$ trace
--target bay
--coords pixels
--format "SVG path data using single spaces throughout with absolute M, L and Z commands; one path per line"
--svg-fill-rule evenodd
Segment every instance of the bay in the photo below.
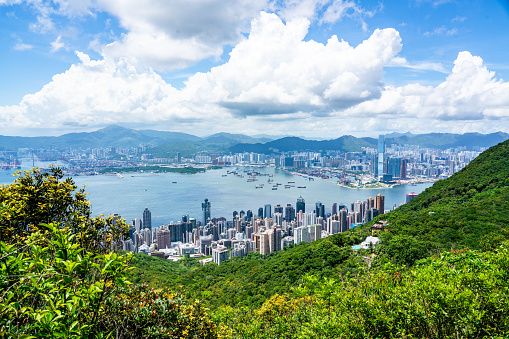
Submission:
M 125 173 L 122 178 L 115 175 L 79 176 L 72 177 L 78 187 L 85 186 L 94 215 L 101 214 L 107 215 L 117 213 L 129 222 L 135 218 L 142 218 L 143 209 L 147 208 L 152 212 L 152 227 L 179 221 L 185 213 L 201 222 L 202 218 L 201 203 L 207 198 L 211 203 L 211 217 L 224 217 L 231 221 L 233 211 L 251 210 L 256 214 L 258 208 L 268 204 L 285 206 L 289 203 L 295 207 L 297 198 L 301 196 L 306 200 L 306 211 L 312 211 L 318 201 L 325 205 L 326 213 L 331 212 L 333 202 L 345 204 L 350 210 L 350 204 L 357 200 L 365 200 L 380 193 L 385 196 L 385 209 L 391 209 L 395 206 L 405 202 L 406 194 L 412 192 L 419 193 L 433 184 L 423 183 L 416 186 L 403 185 L 388 189 L 350 189 L 336 185 L 335 180 L 315 178 L 312 182 L 301 176 L 292 175 L 288 172 L 270 167 L 253 169 L 259 172 L 268 174 L 273 176 L 257 176 L 255 182 L 247 182 L 248 175 L 242 172 L 243 166 L 237 171 L 245 176 L 241 178 L 232 174 L 226 175 L 227 170 L 235 170 L 235 166 L 218 170 L 209 170 L 204 173 L 194 174 L 161 173 L 156 175 Z M 14 170 L 3 170 L 0 174 L 0 184 L 12 183 Z M 31 161 L 23 161 L 22 170 L 30 169 Z M 272 183 L 266 182 L 269 178 L 280 185 L 274 191 Z M 45 167 L 48 163 L 35 163 L 36 166 Z M 296 187 L 283 188 L 289 182 Z M 259 184 L 264 184 L 262 188 L 255 188 Z M 297 188 L 303 185 L 307 188 Z

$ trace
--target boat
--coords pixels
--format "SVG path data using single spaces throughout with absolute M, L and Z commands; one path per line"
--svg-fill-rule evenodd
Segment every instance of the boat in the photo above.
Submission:
M 297 188 L 306 188 L 306 186 L 297 186 Z
M 259 184 L 257 185 L 256 186 L 257 190 L 259 188 L 263 188 L 263 184 Z
M 294 181 L 288 181 L 288 184 L 296 183 Z
M 175 181 L 171 183 L 175 184 L 178 182 Z
M 273 187 L 272 190 L 277 190 L 277 187 Z

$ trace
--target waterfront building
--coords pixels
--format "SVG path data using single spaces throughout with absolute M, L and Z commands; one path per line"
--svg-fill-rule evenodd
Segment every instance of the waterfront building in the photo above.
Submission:
M 377 194 L 375 197 L 375 207 L 379 212 L 379 214 L 383 214 L 385 213 L 384 204 L 385 196 L 381 194 Z
M 203 204 L 202 202 L 203 221 L 203 225 L 206 225 L 208 221 L 209 221 L 211 217 L 211 213 L 210 208 L 211 210 L 211 203 L 207 200 L 209 199 L 205 199 L 204 202 Z
M 383 175 L 384 171 L 385 143 L 385 136 L 383 135 L 379 135 L 378 146 L 378 166 L 377 170 L 378 170 L 377 176 L 380 177 Z
M 301 195 L 297 200 L 296 207 L 296 212 L 298 213 L 302 211 L 304 214 L 305 210 L 305 200 L 304 200 Z
M 143 228 L 147 228 L 150 230 L 152 230 L 151 216 L 151 213 L 149 209 L 148 208 L 145 208 L 144 212 L 143 210 L 143 222 L 142 224 Z

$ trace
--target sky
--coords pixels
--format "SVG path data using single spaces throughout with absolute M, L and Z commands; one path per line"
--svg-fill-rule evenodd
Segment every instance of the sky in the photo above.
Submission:
M 292 135 L 313 138 L 336 138 L 342 135 L 371 136 L 393 132 L 430 133 L 509 132 L 509 1 L 431 0 L 376 1 L 328 0 L 0 0 L 0 135 L 38 136 L 90 131 L 114 124 L 130 128 L 175 131 L 202 136 L 223 132 L 251 135 Z

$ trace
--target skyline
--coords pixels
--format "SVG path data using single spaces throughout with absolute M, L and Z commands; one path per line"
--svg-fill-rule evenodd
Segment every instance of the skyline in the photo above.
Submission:
M 499 47 L 509 44 L 505 31 L 509 20 L 508 1 L 468 1 L 464 2 L 413 0 L 404 4 L 331 0 L 241 1 L 225 3 L 220 1 L 167 3 L 154 0 L 143 4 L 134 1 L 96 0 L 71 1 L 5 0 L 0 2 L 1 56 L 0 127 L 3 135 L 59 135 L 71 132 L 91 131 L 112 124 L 133 128 L 179 131 L 201 136 L 219 132 L 284 135 L 311 137 L 319 131 L 321 137 L 333 139 L 342 135 L 371 136 L 399 131 L 416 133 L 443 132 L 509 132 L 509 79 L 508 51 Z

